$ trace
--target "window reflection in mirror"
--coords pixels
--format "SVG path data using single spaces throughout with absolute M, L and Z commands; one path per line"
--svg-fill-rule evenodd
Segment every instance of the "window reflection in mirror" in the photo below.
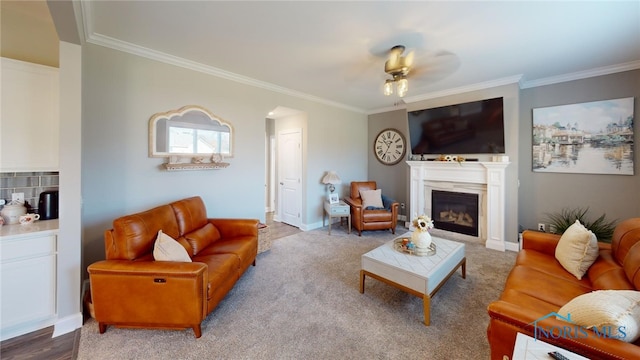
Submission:
M 213 115 L 203 108 L 195 106 L 187 106 L 177 110 L 154 115 L 150 121 L 150 142 L 151 156 L 167 156 L 171 155 L 198 156 L 207 155 L 216 153 L 228 157 L 232 156 L 232 126 Z

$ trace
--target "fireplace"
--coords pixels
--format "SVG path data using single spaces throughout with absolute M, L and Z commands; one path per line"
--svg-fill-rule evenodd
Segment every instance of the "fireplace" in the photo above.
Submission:
M 435 228 L 477 237 L 479 234 L 479 199 L 478 194 L 435 190 L 432 190 L 431 202 L 432 218 L 434 222 Z
M 475 222 L 478 223 L 478 233 L 476 237 L 443 230 L 442 237 L 447 237 L 447 233 L 478 240 L 484 242 L 487 248 L 503 251 L 506 249 L 505 232 L 505 190 L 506 186 L 505 175 L 505 168 L 510 164 L 506 162 L 488 162 L 480 161 L 474 162 L 418 161 L 407 161 L 410 168 L 410 213 L 413 219 L 420 214 L 433 214 L 431 196 L 433 190 L 469 193 L 478 195 L 479 201 L 477 218 Z

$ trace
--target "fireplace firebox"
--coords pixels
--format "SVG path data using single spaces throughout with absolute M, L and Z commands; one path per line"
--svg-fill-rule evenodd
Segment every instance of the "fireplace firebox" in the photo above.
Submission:
M 458 233 L 477 237 L 479 232 L 478 216 L 479 212 L 479 194 L 435 190 L 432 190 L 431 205 L 433 219 L 435 228 Z

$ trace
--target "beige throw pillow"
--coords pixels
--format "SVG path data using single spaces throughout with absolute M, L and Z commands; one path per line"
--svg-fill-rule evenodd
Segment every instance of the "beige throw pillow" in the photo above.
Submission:
M 558 310 L 558 314 L 564 318 L 577 325 L 597 331 L 601 334 L 627 342 L 634 342 L 640 335 L 640 291 L 628 290 L 600 290 L 581 295 L 573 299 Z
M 192 262 L 185 248 L 178 242 L 168 235 L 164 234 L 160 229 L 154 247 L 153 256 L 156 261 L 165 261 L 188 262 Z
M 370 206 L 378 208 L 383 208 L 384 206 L 382 201 L 381 192 L 381 188 L 376 190 L 366 190 L 360 191 L 360 195 L 362 199 L 363 207 L 366 208 Z
M 599 250 L 596 236 L 591 231 L 587 229 L 576 219 L 576 222 L 567 229 L 563 234 L 557 245 L 555 252 L 555 257 L 566 270 L 575 276 L 580 280 L 584 275 L 588 269 L 595 261 L 599 254 Z

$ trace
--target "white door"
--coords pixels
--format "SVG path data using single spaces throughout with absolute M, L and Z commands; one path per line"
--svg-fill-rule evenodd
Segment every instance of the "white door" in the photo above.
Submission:
M 301 129 L 291 129 L 278 132 L 278 164 L 279 194 L 278 211 L 280 220 L 283 222 L 293 226 L 300 227 L 301 223 L 302 191 L 302 131 Z

